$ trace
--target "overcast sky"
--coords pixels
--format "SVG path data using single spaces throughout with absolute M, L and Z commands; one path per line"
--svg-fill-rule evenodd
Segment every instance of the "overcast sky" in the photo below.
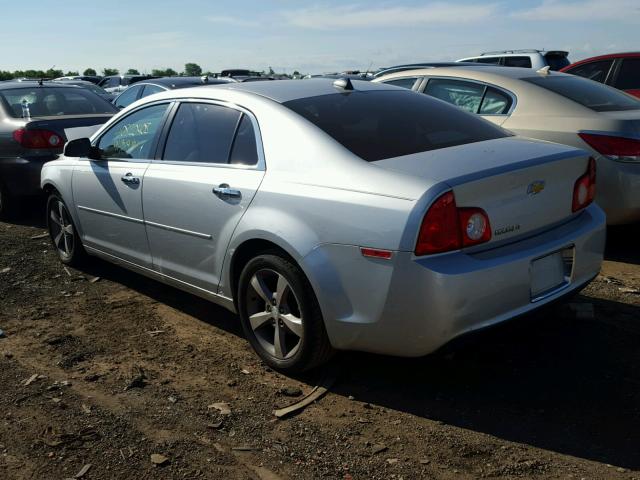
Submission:
M 82 0 L 32 0 L 28 2 L 3 2 L 0 35 L 0 70 L 60 68 L 66 70 L 109 67 L 145 70 L 170 67 L 181 72 L 186 62 L 196 62 L 206 70 L 246 67 L 259 70 L 272 67 L 277 71 L 315 73 L 352 69 L 367 69 L 407 62 L 452 60 L 490 50 L 522 48 L 567 49 L 572 60 L 609 52 L 639 50 L 640 0 L 538 0 L 498 1 L 465 0 L 452 2 L 405 0 L 318 1 L 284 0 L 238 0 L 230 1 L 188 0 L 118 1 L 101 2 Z

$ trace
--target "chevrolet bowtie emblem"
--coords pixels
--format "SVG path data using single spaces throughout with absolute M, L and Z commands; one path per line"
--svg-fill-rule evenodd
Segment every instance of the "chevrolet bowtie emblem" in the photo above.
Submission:
M 542 191 L 544 190 L 546 184 L 544 180 L 540 180 L 532 182 L 528 185 L 527 190 L 527 194 L 530 195 L 536 195 Z

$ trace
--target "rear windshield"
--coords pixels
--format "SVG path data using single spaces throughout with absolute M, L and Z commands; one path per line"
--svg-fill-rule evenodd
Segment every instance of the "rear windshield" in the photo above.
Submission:
M 550 53 L 545 55 L 545 58 L 552 71 L 557 71 L 571 64 L 566 55 L 565 54 L 552 54 Z
M 640 109 L 640 101 L 624 93 L 613 88 L 591 80 L 576 76 L 566 75 L 552 75 L 524 78 L 523 80 L 541 87 L 563 96 L 597 112 L 633 110 Z
M 504 130 L 446 103 L 418 93 L 398 89 L 397 91 L 373 91 L 331 94 L 294 100 L 283 104 L 316 125 L 356 155 L 367 161 L 373 161 L 396 157 L 453 146 L 477 142 L 509 136 Z
M 54 116 L 92 114 L 102 114 L 113 113 L 118 111 L 113 105 L 87 89 L 79 87 L 69 87 L 65 88 L 55 87 L 32 87 L 0 90 L 0 99 L 5 105 L 9 115 L 18 118 L 28 115 L 32 117 L 45 116 Z

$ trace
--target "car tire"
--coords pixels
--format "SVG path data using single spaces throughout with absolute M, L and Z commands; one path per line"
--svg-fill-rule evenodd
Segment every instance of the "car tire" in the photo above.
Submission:
M 265 363 L 271 367 L 285 373 L 299 373 L 313 368 L 327 362 L 334 352 L 327 335 L 320 307 L 311 286 L 301 269 L 289 259 L 277 252 L 268 252 L 255 257 L 248 262 L 241 273 L 238 286 L 237 305 L 244 333 L 253 348 Z
M 76 227 L 70 214 L 65 202 L 56 191 L 49 196 L 47 203 L 47 225 L 50 237 L 55 250 L 62 263 L 74 267 L 78 267 L 84 264 L 87 258 L 87 254 L 83 247 Z

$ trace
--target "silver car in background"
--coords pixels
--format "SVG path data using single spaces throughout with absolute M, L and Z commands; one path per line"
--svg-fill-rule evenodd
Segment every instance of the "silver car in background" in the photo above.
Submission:
M 168 91 L 142 99 L 122 111 L 91 138 L 69 142 L 63 159 L 45 165 L 41 186 L 50 194 L 47 216 L 53 244 L 62 262 L 78 265 L 86 254 L 95 255 L 216 302 L 238 313 L 249 342 L 267 364 L 283 371 L 302 371 L 326 361 L 335 349 L 350 349 L 404 356 L 427 355 L 457 336 L 518 316 L 581 289 L 600 271 L 605 239 L 605 216 L 593 201 L 596 168 L 588 154 L 575 148 L 514 137 L 497 126 L 430 97 L 391 86 L 360 81 L 313 79 L 302 82 L 271 81 Z
M 570 145 L 587 150 L 594 156 L 598 168 L 597 202 L 606 212 L 608 225 L 627 224 L 640 220 L 640 100 L 611 87 L 580 77 L 561 73 L 520 68 L 480 67 L 462 67 L 412 70 L 382 77 L 374 81 L 400 86 L 422 92 L 476 114 L 519 135 Z

